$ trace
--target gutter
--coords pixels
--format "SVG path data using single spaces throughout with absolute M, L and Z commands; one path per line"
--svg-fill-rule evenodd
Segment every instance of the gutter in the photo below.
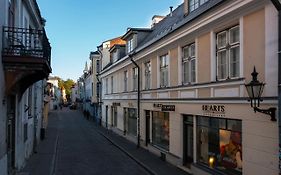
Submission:
M 138 80 L 137 95 L 137 148 L 141 147 L 140 146 L 140 68 L 138 64 L 133 60 L 133 55 L 136 53 L 134 52 L 128 55 L 132 63 L 137 67 L 138 71 L 138 77 L 137 82 Z

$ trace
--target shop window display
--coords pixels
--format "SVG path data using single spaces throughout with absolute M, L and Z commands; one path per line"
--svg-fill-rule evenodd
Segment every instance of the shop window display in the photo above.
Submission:
M 153 113 L 152 111 L 152 143 L 155 145 L 167 150 L 169 149 L 169 113 L 163 112 L 158 112 L 154 111 Z
M 212 168 L 222 171 L 228 174 L 241 174 L 242 170 L 242 134 L 241 132 L 242 124 L 240 120 L 236 120 L 215 118 L 203 117 L 199 116 L 197 121 L 197 158 L 198 162 L 207 165 Z
M 132 108 L 128 108 L 128 134 L 135 136 L 137 135 L 137 120 L 136 109 Z

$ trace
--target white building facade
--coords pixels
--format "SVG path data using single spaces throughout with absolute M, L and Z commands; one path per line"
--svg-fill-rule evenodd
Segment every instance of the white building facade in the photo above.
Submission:
M 279 139 L 278 121 L 271 121 L 271 116 L 261 113 L 255 112 L 250 103 L 245 87 L 252 79 L 251 74 L 255 66 L 258 73 L 258 80 L 266 84 L 262 96 L 263 100 L 260 105 L 262 109 L 276 108 L 275 114 L 278 120 L 278 109 L 277 105 L 278 91 L 278 13 L 271 1 L 237 0 L 226 0 L 191 1 L 187 0 L 150 29 L 136 28 L 129 29 L 123 37 L 127 44 L 127 55 L 101 71 L 103 107 L 102 113 L 105 126 L 137 143 L 138 135 L 140 138 L 141 146 L 160 156 L 164 159 L 194 174 L 228 174 L 259 175 L 270 174 L 274 175 L 279 173 Z M 140 116 L 137 115 L 137 80 L 140 76 L 141 83 Z M 140 68 L 140 74 L 137 73 L 137 67 L 132 63 L 132 58 Z
M 41 16 L 38 5 L 35 0 L 29 0 L 25 1 L 19 0 L 1 0 L 0 3 L 0 57 L 0 99 L 1 97 L 0 109 L 0 171 L 1 175 L 13 174 L 14 171 L 22 168 L 25 164 L 27 160 L 36 148 L 40 137 L 40 132 L 43 126 L 43 114 L 45 110 L 45 106 L 44 97 L 49 95 L 45 79 L 51 71 L 50 62 L 50 52 L 51 48 L 44 29 L 45 20 Z

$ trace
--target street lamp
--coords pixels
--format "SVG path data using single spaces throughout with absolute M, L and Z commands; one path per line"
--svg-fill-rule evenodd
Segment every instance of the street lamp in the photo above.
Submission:
M 245 85 L 249 97 L 251 102 L 251 107 L 255 108 L 254 109 L 254 112 L 260 112 L 271 116 L 271 121 L 276 121 L 275 113 L 276 109 L 277 108 L 271 107 L 268 109 L 262 109 L 258 108 L 260 105 L 260 101 L 262 101 L 261 96 L 262 95 L 265 83 L 261 82 L 260 83 L 257 79 L 258 74 L 256 71 L 255 66 L 254 69 L 252 73 L 251 72 L 252 77 L 252 81 L 250 83 L 246 84 Z

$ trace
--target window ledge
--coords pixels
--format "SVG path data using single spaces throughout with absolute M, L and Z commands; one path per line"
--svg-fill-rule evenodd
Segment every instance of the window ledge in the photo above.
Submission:
M 216 169 L 209 168 L 209 167 L 201 163 L 193 163 L 192 166 L 193 166 L 209 173 L 213 175 L 242 175 L 242 173 L 236 172 L 238 173 L 233 173 L 229 174 L 223 173 L 223 172 Z

